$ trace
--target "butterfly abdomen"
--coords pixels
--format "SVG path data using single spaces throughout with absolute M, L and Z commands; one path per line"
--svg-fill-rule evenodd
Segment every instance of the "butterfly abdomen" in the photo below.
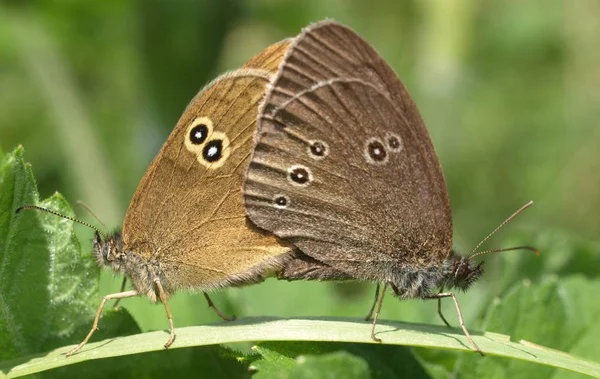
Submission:
M 410 268 L 406 268 L 405 270 L 394 272 L 391 282 L 395 285 L 398 290 L 397 295 L 403 299 L 407 299 L 422 298 L 430 294 L 438 288 L 442 275 L 438 267 L 431 266 L 414 270 Z
M 422 298 L 430 294 L 438 288 L 443 277 L 443 273 L 438 266 L 415 266 L 403 264 L 393 264 L 387 263 L 387 265 L 381 265 L 378 272 L 383 273 L 383 277 L 377 278 L 377 282 L 389 282 L 397 295 L 402 299 L 407 299 Z

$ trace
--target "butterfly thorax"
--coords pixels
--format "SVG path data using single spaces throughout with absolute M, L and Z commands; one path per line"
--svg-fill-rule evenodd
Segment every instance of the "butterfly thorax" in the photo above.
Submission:
M 134 289 L 141 295 L 146 295 L 151 301 L 156 302 L 158 298 L 153 280 L 154 277 L 159 277 L 167 295 L 170 293 L 164 283 L 161 275 L 157 275 L 158 268 L 143 259 L 137 254 L 131 251 L 125 251 L 123 240 L 120 232 L 115 232 L 108 235 L 103 240 L 97 232 L 93 241 L 93 254 L 96 258 L 98 265 L 103 268 L 107 267 L 118 273 L 122 274 L 130 280 Z

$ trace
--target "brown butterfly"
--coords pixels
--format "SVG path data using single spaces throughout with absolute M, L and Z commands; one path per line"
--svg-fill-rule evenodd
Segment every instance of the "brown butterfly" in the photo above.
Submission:
M 283 41 L 269 47 L 245 64 L 241 69 L 222 75 L 206 86 L 189 104 L 165 143 L 141 180 L 128 208 L 121 232 L 105 235 L 96 229 L 92 251 L 100 266 L 109 267 L 131 281 L 133 289 L 104 296 L 90 331 L 84 340 L 66 355 L 72 355 L 84 346 L 97 328 L 102 309 L 107 300 L 143 296 L 164 305 L 169 322 L 170 336 L 164 347 L 169 347 L 175 339 L 173 320 L 168 304 L 168 297 L 178 290 L 204 291 L 208 304 L 216 310 L 205 291 L 260 282 L 280 268 L 289 260 L 293 258 L 290 245 L 256 227 L 247 220 L 241 191 L 242 181 L 249 162 L 255 132 L 258 107 L 264 96 L 265 89 L 291 41 Z M 20 209 L 38 207 L 28 206 Z

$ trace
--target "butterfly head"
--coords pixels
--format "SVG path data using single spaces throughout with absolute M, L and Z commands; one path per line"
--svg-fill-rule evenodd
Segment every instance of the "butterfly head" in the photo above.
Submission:
M 455 258 L 452 260 L 448 270 L 444 276 L 443 287 L 448 288 L 456 288 L 463 291 L 469 289 L 472 284 L 479 279 L 483 272 L 483 262 L 475 264 L 467 257 L 459 257 L 453 254 Z
M 95 256 L 98 263 L 101 267 L 109 267 L 116 271 L 120 271 L 125 258 L 125 254 L 123 248 L 123 243 L 121 235 L 119 232 L 109 234 L 104 238 L 96 231 L 93 241 L 93 255 Z
M 534 252 L 535 255 L 539 255 L 539 249 L 529 246 L 520 246 L 505 248 L 500 248 L 481 251 L 478 251 L 479 247 L 493 235 L 522 211 L 532 205 L 532 200 L 520 208 L 510 216 L 480 242 L 467 257 L 459 257 L 453 250 L 447 262 L 441 283 L 441 287 L 457 288 L 461 290 L 466 290 L 480 277 L 483 272 L 482 266 L 483 261 L 476 265 L 472 264 L 473 259 L 478 256 L 491 253 L 496 253 L 515 250 L 528 250 Z

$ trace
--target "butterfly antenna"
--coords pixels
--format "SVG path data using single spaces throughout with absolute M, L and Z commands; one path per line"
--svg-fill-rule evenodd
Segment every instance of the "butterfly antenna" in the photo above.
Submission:
M 78 200 L 74 203 L 77 205 L 82 207 L 88 211 L 96 220 L 103 228 L 105 231 L 106 232 L 108 230 L 106 226 L 100 219 L 97 215 L 91 208 L 91 207 L 84 202 L 80 200 Z
M 22 206 L 16 209 L 15 213 L 19 213 L 24 210 L 37 210 L 46 212 L 54 215 L 71 221 L 83 225 L 92 229 L 102 236 L 102 239 L 106 239 L 106 235 L 97 228 L 91 224 L 74 218 L 60 213 L 49 209 L 33 205 L 25 205 L 27 206 Z
M 528 246 L 522 246 L 507 248 L 494 249 L 477 252 L 481 245 L 484 243 L 504 226 L 520 213 L 524 210 L 532 205 L 534 201 L 530 201 L 522 206 L 504 221 L 488 235 L 480 242 L 476 246 L 468 256 L 466 260 L 470 260 L 480 255 L 489 253 L 516 250 L 528 250 L 533 251 L 535 255 L 539 255 L 539 250 L 536 248 Z

